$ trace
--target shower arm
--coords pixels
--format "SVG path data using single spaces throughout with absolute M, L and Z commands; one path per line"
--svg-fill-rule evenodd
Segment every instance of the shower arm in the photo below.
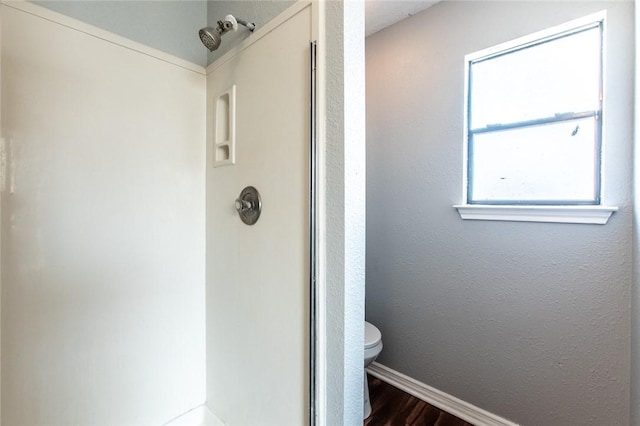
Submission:
M 247 28 L 252 32 L 254 31 L 256 27 L 255 23 L 248 22 L 244 20 L 237 18 L 236 17 L 236 21 Z
M 218 26 L 217 30 L 220 35 L 224 35 L 228 32 L 235 30 L 237 28 L 237 24 L 240 24 L 248 28 L 250 32 L 254 31 L 256 27 L 255 23 L 251 23 L 241 19 L 236 18 L 232 15 L 228 15 L 228 17 L 223 20 L 220 20 L 217 22 Z

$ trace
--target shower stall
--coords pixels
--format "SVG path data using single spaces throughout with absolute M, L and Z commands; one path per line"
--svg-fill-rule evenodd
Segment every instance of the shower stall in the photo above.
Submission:
M 241 2 L 247 11 L 225 17 L 217 27 L 205 27 L 199 37 L 207 48 L 230 48 L 206 68 L 24 1 L 0 3 L 1 54 L 0 249 L 1 257 L 1 421 L 3 425 L 162 425 L 197 407 L 207 407 L 226 424 L 348 424 L 361 417 L 364 278 L 364 121 L 362 5 L 299 1 L 280 15 L 250 22 L 235 17 L 252 18 L 253 2 Z M 229 38 L 235 28 L 241 40 Z

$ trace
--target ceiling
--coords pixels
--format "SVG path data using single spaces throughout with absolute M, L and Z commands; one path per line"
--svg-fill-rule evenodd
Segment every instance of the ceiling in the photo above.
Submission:
M 399 21 L 415 14 L 425 9 L 438 2 L 440 0 L 365 0 L 365 29 L 366 37 L 389 26 Z

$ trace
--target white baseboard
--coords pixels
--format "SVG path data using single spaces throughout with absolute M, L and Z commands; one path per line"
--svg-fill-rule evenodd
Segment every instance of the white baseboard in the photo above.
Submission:
M 381 380 L 457 417 L 463 420 L 478 426 L 518 426 L 517 424 L 489 412 L 416 380 L 381 364 L 374 362 L 367 368 L 367 372 Z

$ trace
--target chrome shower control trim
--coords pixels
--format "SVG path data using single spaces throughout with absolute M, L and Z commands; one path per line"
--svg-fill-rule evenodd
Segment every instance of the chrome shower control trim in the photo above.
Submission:
M 235 201 L 235 208 L 238 213 L 241 220 L 248 225 L 252 225 L 256 223 L 260 216 L 262 207 L 261 198 L 257 189 L 252 186 L 247 186 L 242 191 L 239 197 Z

